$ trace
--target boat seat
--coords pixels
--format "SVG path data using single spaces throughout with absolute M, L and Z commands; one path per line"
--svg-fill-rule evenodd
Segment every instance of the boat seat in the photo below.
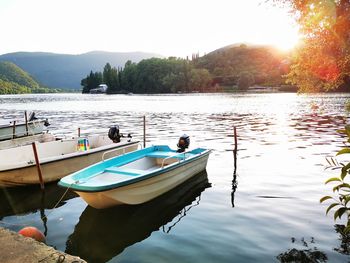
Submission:
M 143 174 L 146 171 L 142 170 L 129 168 L 119 167 L 110 167 L 106 169 L 105 168 L 104 172 L 115 173 L 123 174 L 128 175 L 135 176 Z
M 153 152 L 146 154 L 146 157 L 159 158 L 164 158 L 171 157 L 179 159 L 183 159 L 183 155 L 180 153 L 179 152 L 177 156 L 175 152 L 164 152 L 160 151 L 158 152 Z

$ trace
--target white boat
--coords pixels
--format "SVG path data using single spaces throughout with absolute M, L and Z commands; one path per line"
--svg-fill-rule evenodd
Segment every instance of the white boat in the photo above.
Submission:
M 204 170 L 165 194 L 142 205 L 132 206 L 118 206 L 107 209 L 95 209 L 88 205 L 80 216 L 78 222 L 74 227 L 74 231 L 67 239 L 65 252 L 74 255 L 78 255 L 83 258 L 88 262 L 108 262 L 128 247 L 149 237 L 155 231 L 162 231 L 166 233 L 170 231 L 175 231 L 176 225 L 188 215 L 188 211 L 195 208 L 200 203 L 202 191 L 211 186 L 208 180 L 207 174 Z M 98 247 L 98 253 L 90 253 Z M 98 224 L 98 227 L 92 227 L 93 224 Z M 68 191 L 69 194 L 75 194 L 72 192 Z
M 146 202 L 155 198 L 167 192 L 190 178 L 201 171 L 205 170 L 210 152 L 210 150 L 199 148 L 186 152 L 179 153 L 171 149 L 167 146 L 153 146 L 147 148 L 116 157 L 97 163 L 63 178 L 59 181 L 59 185 L 71 189 L 81 196 L 90 206 L 100 209 L 123 204 L 138 204 Z
M 10 148 L 27 145 L 32 143 L 33 142 L 47 142 L 56 140 L 55 136 L 49 133 L 42 133 L 40 134 L 32 135 L 18 138 L 0 141 L 0 150 Z
M 45 127 L 50 125 L 47 120 L 39 119 L 36 118 L 34 112 L 29 116 L 29 121 L 22 121 L 12 120 L 8 123 L 3 121 L 0 124 L 0 141 L 5 140 L 32 135 L 38 134 L 42 133 Z
M 44 183 L 56 181 L 65 176 L 100 161 L 105 157 L 109 157 L 132 151 L 137 150 L 138 146 L 138 141 L 133 141 L 129 138 L 121 138 L 120 142 L 114 144 L 107 136 L 101 135 L 93 135 L 85 138 L 69 139 L 65 139 L 43 142 L 35 142 Z M 31 144 L 10 148 L 0 150 L 0 187 L 22 186 L 36 184 L 40 183 L 32 145 Z M 81 142 L 85 143 L 82 146 Z

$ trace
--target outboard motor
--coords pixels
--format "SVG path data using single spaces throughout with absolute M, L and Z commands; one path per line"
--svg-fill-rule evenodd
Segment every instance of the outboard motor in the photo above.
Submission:
M 184 152 L 189 146 L 190 142 L 190 137 L 188 135 L 184 134 L 179 138 L 179 141 L 177 145 L 178 149 L 177 152 L 180 153 Z
M 131 142 L 132 136 L 130 132 L 127 137 L 128 138 L 128 142 Z
M 48 120 L 49 119 L 45 119 L 44 126 L 47 127 L 51 125 Z
M 35 115 L 35 112 L 31 112 L 29 116 L 28 122 L 29 121 L 30 122 L 38 119 L 37 118 Z
M 120 138 L 122 137 L 119 132 L 119 126 L 117 125 L 110 127 L 108 134 L 108 136 L 114 143 L 118 143 L 120 142 Z

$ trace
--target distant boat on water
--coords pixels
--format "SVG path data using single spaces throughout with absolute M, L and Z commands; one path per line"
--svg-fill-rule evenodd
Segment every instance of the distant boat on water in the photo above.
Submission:
M 98 87 L 90 90 L 90 94 L 99 94 L 106 93 L 108 88 L 109 87 L 105 84 L 100 84 Z

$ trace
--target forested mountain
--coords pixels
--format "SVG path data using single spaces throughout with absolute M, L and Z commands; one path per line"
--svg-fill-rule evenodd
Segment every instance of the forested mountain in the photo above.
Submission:
M 244 90 L 253 85 L 268 86 L 279 86 L 284 84 L 284 80 L 283 75 L 287 73 L 289 69 L 287 59 L 287 55 L 279 52 L 270 47 L 254 46 L 249 46 L 242 44 L 225 47 L 212 52 L 202 57 L 194 54 L 191 59 L 184 59 L 172 57 L 162 59 L 158 58 L 145 59 L 137 63 L 129 61 L 122 67 L 114 68 L 108 62 L 102 71 L 92 72 L 91 70 L 89 75 L 81 81 L 84 93 L 88 92 L 96 87 L 103 82 L 109 86 L 108 93 L 123 93 L 127 92 L 138 93 L 159 93 L 182 92 L 211 92 L 237 89 Z
M 207 69 L 212 75 L 215 82 L 224 85 L 236 85 L 241 77 L 249 77 L 252 84 L 271 86 L 283 84 L 284 80 L 280 77 L 289 71 L 287 60 L 287 55 L 271 47 L 265 46 L 248 46 L 244 43 L 239 45 L 233 45 L 218 49 L 202 57 L 194 57 L 194 62 L 197 67 Z
M 109 87 L 108 93 L 119 93 L 123 92 L 144 93 L 188 92 L 197 91 L 219 91 L 226 87 L 230 89 L 234 88 L 245 89 L 252 85 L 269 86 L 279 86 L 285 82 L 282 76 L 289 72 L 288 59 L 288 54 L 284 54 L 270 47 L 264 46 L 248 46 L 244 44 L 237 44 L 218 49 L 204 56 L 193 55 L 191 59 L 183 59 L 172 57 L 165 59 L 155 54 L 138 52 L 126 53 L 101 52 L 97 51 L 78 55 L 68 55 L 38 52 L 22 52 L 5 54 L 0 56 L 0 60 L 11 61 L 26 71 L 43 85 L 53 88 L 72 89 L 81 89 L 82 85 L 85 93 L 101 83 L 107 83 Z M 26 85 L 17 82 L 20 85 Z M 108 64 L 108 68 L 104 68 Z
M 48 92 L 49 90 L 40 86 L 29 74 L 14 64 L 10 62 L 0 62 L 0 94 L 8 94 L 29 93 Z
M 78 55 L 59 54 L 39 52 L 21 52 L 4 54 L 0 56 L 0 61 L 11 61 L 26 71 L 42 84 L 48 87 L 54 88 L 71 89 L 80 89 L 80 81 L 86 74 L 92 70 L 100 70 L 107 62 L 116 67 L 124 66 L 127 60 L 137 62 L 145 58 L 160 57 L 160 55 L 150 53 L 136 52 L 130 52 L 126 53 L 118 52 L 105 52 L 96 51 Z

